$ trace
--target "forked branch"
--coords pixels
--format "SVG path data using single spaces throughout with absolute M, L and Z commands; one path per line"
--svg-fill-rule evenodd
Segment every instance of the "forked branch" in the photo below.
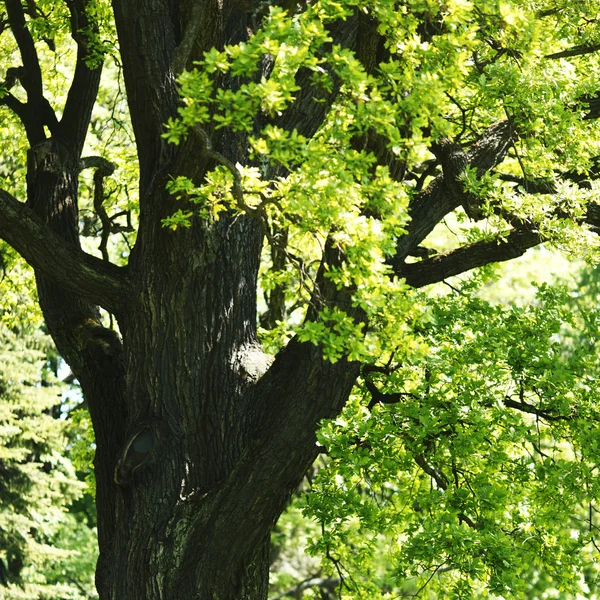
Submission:
M 444 217 L 466 201 L 465 194 L 459 194 L 456 185 L 467 166 L 475 169 L 479 178 L 502 162 L 513 140 L 513 127 L 511 121 L 505 120 L 490 126 L 468 150 L 462 153 L 464 158 L 459 168 L 447 168 L 445 173 L 439 176 L 422 192 L 415 195 L 410 204 L 409 209 L 411 220 L 408 226 L 408 233 L 398 239 L 396 256 L 389 260 L 396 267 L 401 266 L 407 256 L 411 254 Z
M 10 97 L 2 102 L 17 114 L 25 127 L 29 141 L 33 145 L 45 140 L 44 126 L 47 126 L 52 134 L 56 134 L 58 130 L 58 121 L 53 110 L 43 94 L 42 72 L 32 36 L 27 27 L 24 10 L 20 0 L 5 0 L 9 24 L 21 55 L 23 66 L 15 69 L 19 72 L 18 79 L 27 93 L 27 104 L 22 104 Z
M 119 314 L 127 300 L 130 288 L 129 279 L 124 269 L 91 256 L 69 244 L 47 226 L 27 207 L 4 190 L 0 190 L 0 237 L 21 254 L 28 263 L 42 274 L 55 281 L 68 290 L 85 297 L 114 314 Z
M 544 242 L 543 236 L 533 226 L 527 227 L 523 221 L 523 226 L 513 228 L 508 234 L 497 240 L 475 242 L 445 253 L 436 255 L 418 262 L 398 264 L 394 265 L 394 273 L 406 279 L 406 283 L 416 288 L 442 281 L 449 277 L 454 276 L 491 263 L 508 261 L 523 255 L 527 250 Z M 589 226 L 590 230 L 595 233 L 600 233 L 600 205 L 592 201 L 587 208 L 586 216 L 581 220 L 580 224 Z

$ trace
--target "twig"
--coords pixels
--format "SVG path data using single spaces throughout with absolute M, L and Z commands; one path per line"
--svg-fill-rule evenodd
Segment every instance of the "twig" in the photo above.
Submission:
M 112 223 L 103 205 L 104 199 L 104 178 L 111 175 L 115 169 L 115 165 L 102 157 L 93 156 L 83 158 L 80 162 L 80 166 L 81 170 L 92 167 L 97 169 L 94 175 L 94 208 L 100 219 L 102 224 L 102 234 L 99 248 L 105 261 L 109 261 L 107 246 L 111 231 Z
M 443 565 L 444 563 L 440 564 L 435 567 L 433 572 L 425 582 L 415 593 L 410 596 L 417 598 L 421 593 L 427 586 Z

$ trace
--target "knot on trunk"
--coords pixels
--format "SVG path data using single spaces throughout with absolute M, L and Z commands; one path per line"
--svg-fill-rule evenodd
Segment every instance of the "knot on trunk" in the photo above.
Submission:
M 48 139 L 31 147 L 28 151 L 28 172 L 42 172 L 58 174 L 78 172 L 78 160 L 69 150 L 65 145 L 54 139 Z
M 119 354 L 121 350 L 121 340 L 117 332 L 111 329 L 105 327 L 100 323 L 93 319 L 87 319 L 83 324 L 78 327 L 78 332 L 79 342 L 81 347 L 92 347 L 101 352 L 107 356 L 115 356 Z
M 274 357 L 264 352 L 258 344 L 254 344 L 241 347 L 235 354 L 233 360 L 233 367 L 242 377 L 250 383 L 256 383 L 264 374 L 272 364 Z
M 122 486 L 126 485 L 131 482 L 135 472 L 154 463 L 159 452 L 159 448 L 161 437 L 164 437 L 164 430 L 161 435 L 161 424 L 156 420 L 144 420 L 139 422 L 133 429 L 121 451 L 114 472 L 114 480 L 117 485 Z

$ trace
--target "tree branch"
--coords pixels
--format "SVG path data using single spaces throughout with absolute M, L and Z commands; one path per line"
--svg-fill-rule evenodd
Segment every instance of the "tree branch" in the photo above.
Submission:
M 91 52 L 86 37 L 97 33 L 97 23 L 90 23 L 86 10 L 86 0 L 68 0 L 67 5 L 71 15 L 71 34 L 77 45 L 77 56 L 75 70 L 72 83 L 69 90 L 60 125 L 62 137 L 74 144 L 77 156 L 81 153 L 87 132 L 92 109 L 96 100 L 103 63 L 100 59 L 95 66 L 90 67 Z
M 0 100 L 0 105 L 4 105 L 17 115 L 24 125 L 27 118 L 27 106 L 20 101 L 16 98 L 8 91 Z
M 22 84 L 26 91 L 30 100 L 38 99 L 43 97 L 43 90 L 41 70 L 33 39 L 26 25 L 25 16 L 20 0 L 5 0 L 5 4 L 9 22 L 13 35 L 19 48 L 25 70 L 24 74 L 21 80 Z
M 43 223 L 32 211 L 5 191 L 0 189 L 0 236 L 26 259 L 28 263 L 42 274 L 55 281 L 68 290 L 81 295 L 99 304 L 109 312 L 118 314 L 127 301 L 130 290 L 129 279 L 124 269 L 104 262 L 79 250 L 64 240 Z
M 396 404 L 408 398 L 418 398 L 416 395 L 408 392 L 386 393 L 380 391 L 374 383 L 367 377 L 364 378 L 365 385 L 371 396 L 371 400 L 368 405 L 368 409 L 371 410 L 378 404 Z
M 20 106 L 9 100 L 15 113 L 19 116 L 25 127 L 30 144 L 35 145 L 45 139 L 44 125 L 48 126 L 53 135 L 58 133 L 58 122 L 53 110 L 43 94 L 42 74 L 33 39 L 27 27 L 23 7 L 20 0 L 5 0 L 9 24 L 19 49 L 23 63 L 23 67 L 18 67 L 18 78 L 27 93 L 28 103 Z
M 535 415 L 547 421 L 554 421 L 569 420 L 569 417 L 560 415 L 552 415 L 546 411 L 540 409 L 533 405 L 523 401 L 515 401 L 507 397 L 504 399 L 504 403 L 507 407 L 514 408 L 520 411 Z
M 594 44 L 592 45 L 582 45 L 576 46 L 566 50 L 546 55 L 544 58 L 551 59 L 556 59 L 565 58 L 584 55 L 596 52 L 600 50 L 600 44 Z
M 534 178 L 530 179 L 523 177 L 519 177 L 502 173 L 497 175 L 500 180 L 515 183 L 524 189 L 528 194 L 553 194 L 557 192 L 554 182 L 550 180 L 539 178 Z
M 443 490 L 446 490 L 448 486 L 448 481 L 445 475 L 432 466 L 428 463 L 423 455 L 418 455 L 413 457 L 418 466 L 428 475 L 435 480 L 438 487 Z
M 252 389 L 250 401 L 256 410 L 250 443 L 233 470 L 222 485 L 209 496 L 209 518 L 219 529 L 224 518 L 230 519 L 233 514 L 240 542 L 235 549 L 235 555 L 243 555 L 251 551 L 254 545 L 271 526 L 317 456 L 316 431 L 321 420 L 338 414 L 345 403 L 359 373 L 359 364 L 340 360 L 333 364 L 323 359 L 321 349 L 309 343 L 301 343 L 294 339 L 281 350 L 270 368 Z M 199 531 L 204 531 L 204 522 L 197 523 Z M 223 558 L 232 549 L 222 548 Z
M 487 241 L 476 242 L 442 254 L 437 255 L 415 263 L 404 263 L 394 265 L 394 273 L 406 279 L 407 284 L 417 288 L 434 283 L 440 282 L 449 277 L 460 274 L 493 262 L 503 262 L 522 256 L 528 249 L 540 244 L 544 241 L 541 235 L 530 225 L 522 221 L 514 221 L 520 225 L 513 229 L 502 239 Z M 591 201 L 587 207 L 586 216 L 582 219 L 580 224 L 587 224 L 594 233 L 600 234 L 600 204 Z M 542 182 L 534 185 L 538 186 L 547 185 Z M 538 193 L 550 193 L 539 189 Z
M 395 274 L 406 279 L 406 283 L 416 288 L 442 281 L 447 278 L 493 262 L 501 262 L 513 259 L 523 255 L 527 249 L 539 244 L 543 241 L 538 232 L 525 229 L 514 229 L 502 240 L 476 242 L 446 253 L 437 255 L 429 259 L 414 263 L 397 265 L 394 269 Z
M 311 588 L 316 587 L 322 590 L 327 590 L 328 594 L 333 594 L 335 588 L 339 585 L 341 581 L 339 577 L 329 577 L 325 578 L 321 577 L 310 577 L 276 596 L 273 600 L 280 600 L 287 597 L 298 598 L 302 596 L 302 592 Z
M 448 181 L 448 176 L 455 180 L 462 174 L 453 172 L 440 175 L 422 192 L 416 195 L 411 201 L 409 209 L 411 220 L 408 226 L 408 232 L 398 240 L 396 254 L 389 262 L 396 267 L 402 264 L 408 255 L 417 248 L 424 239 L 445 216 L 457 208 L 462 202 L 466 202 L 465 196 L 458 193 L 452 181 Z M 475 169 L 479 178 L 487 172 L 502 162 L 513 140 L 513 127 L 509 120 L 496 123 L 488 128 L 464 155 L 463 171 L 468 166 Z
M 81 163 L 91 163 L 96 165 L 96 171 L 94 175 L 94 208 L 100 219 L 102 224 L 102 234 L 99 248 L 105 261 L 109 261 L 107 246 L 111 230 L 111 221 L 103 205 L 104 199 L 104 181 L 105 177 L 109 176 L 115 171 L 115 165 L 109 161 L 100 157 L 86 157 Z
M 201 30 L 202 20 L 204 5 L 200 2 L 195 2 L 192 6 L 189 20 L 187 24 L 181 41 L 175 51 L 171 66 L 173 73 L 177 76 L 184 70 L 189 62 L 192 55 L 194 43 L 195 43 Z
M 176 153 L 176 149 L 172 147 L 163 139 L 164 125 L 171 118 L 176 118 L 180 101 L 176 81 L 171 70 L 171 61 L 177 45 L 177 35 L 170 8 L 178 4 L 164 1 L 135 3 L 127 2 L 114 2 L 113 7 L 131 121 L 137 145 L 140 171 L 140 199 L 145 199 L 150 185 L 157 180 L 156 173 L 165 167 Z M 142 44 L 137 36 L 132 34 L 136 31 L 145 31 L 145 38 Z M 214 37 L 207 40 L 209 47 L 218 44 Z M 151 53 L 146 46 L 149 40 L 155 40 Z M 206 25 L 208 18 L 206 14 L 202 25 Z

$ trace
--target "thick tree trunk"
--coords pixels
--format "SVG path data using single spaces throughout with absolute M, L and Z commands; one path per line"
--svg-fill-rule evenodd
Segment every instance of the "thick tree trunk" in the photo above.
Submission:
M 129 301 L 118 318 L 124 343 L 102 325 L 97 307 L 42 275 L 37 276 L 40 300 L 49 328 L 62 355 L 66 358 L 80 381 L 92 415 L 97 437 L 96 469 L 98 521 L 101 555 L 96 576 L 101 599 L 216 598 L 263 598 L 267 597 L 269 530 L 303 472 L 298 471 L 278 494 L 277 508 L 243 544 L 237 537 L 246 520 L 246 506 L 239 506 L 233 496 L 239 479 L 231 473 L 252 445 L 257 419 L 255 385 L 268 365 L 256 341 L 256 282 L 262 237 L 260 225 L 252 219 L 238 218 L 192 227 L 190 231 L 168 232 L 159 226 L 148 232 L 134 263 L 136 276 Z M 69 244 L 77 245 L 77 180 L 80 164 L 70 149 L 51 139 L 31 149 L 28 186 L 30 207 Z
M 168 177 L 182 174 L 199 181 L 211 166 L 193 135 L 179 148 L 167 145 L 161 136 L 168 118 L 177 114 L 178 103 L 173 65 L 195 57 L 184 56 L 187 22 L 197 14 L 192 3 L 157 0 L 114 1 L 126 85 L 140 161 L 140 228 L 128 267 L 121 269 L 79 254 L 77 194 L 81 152 L 100 71 L 87 69 L 82 46 L 74 86 L 87 85 L 83 104 L 69 103 L 61 122 L 53 121 L 52 139 L 46 139 L 43 129 L 28 126 L 33 133 L 28 168 L 28 206 L 46 225 L 32 220 L 25 229 L 40 241 L 62 239 L 77 274 L 52 269 L 39 249 L 30 253 L 26 244 L 10 241 L 34 259 L 41 307 L 57 347 L 80 381 L 93 420 L 97 446 L 95 463 L 100 554 L 96 579 L 101 600 L 262 599 L 267 597 L 270 531 L 316 455 L 315 432 L 321 419 L 333 416 L 343 407 L 359 370 L 356 364 L 324 362 L 317 347 L 292 342 L 273 361 L 262 354 L 257 339 L 256 283 L 262 244 L 262 227 L 258 219 L 232 214 L 215 221 L 194 219 L 191 227 L 169 232 L 160 221 L 181 206 L 164 190 Z M 203 6 L 194 52 L 247 38 L 249 17 L 217 2 Z M 302 123 L 287 114 L 282 125 L 312 136 L 327 110 L 305 85 L 294 110 Z M 246 137 L 224 132 L 212 142 L 230 161 L 248 164 Z M 325 282 L 322 272 L 314 298 L 351 310 L 349 299 Z M 115 315 L 121 335 L 104 327 L 95 301 Z M 5 195 L 3 209 L 15 223 L 24 209 Z M 33 65 L 36 57 L 21 18 L 22 46 Z M 356 32 L 355 22 L 346 33 L 337 32 L 341 39 L 352 40 Z M 41 82 L 30 93 L 41 94 Z M 235 88 L 235 80 L 222 83 Z

